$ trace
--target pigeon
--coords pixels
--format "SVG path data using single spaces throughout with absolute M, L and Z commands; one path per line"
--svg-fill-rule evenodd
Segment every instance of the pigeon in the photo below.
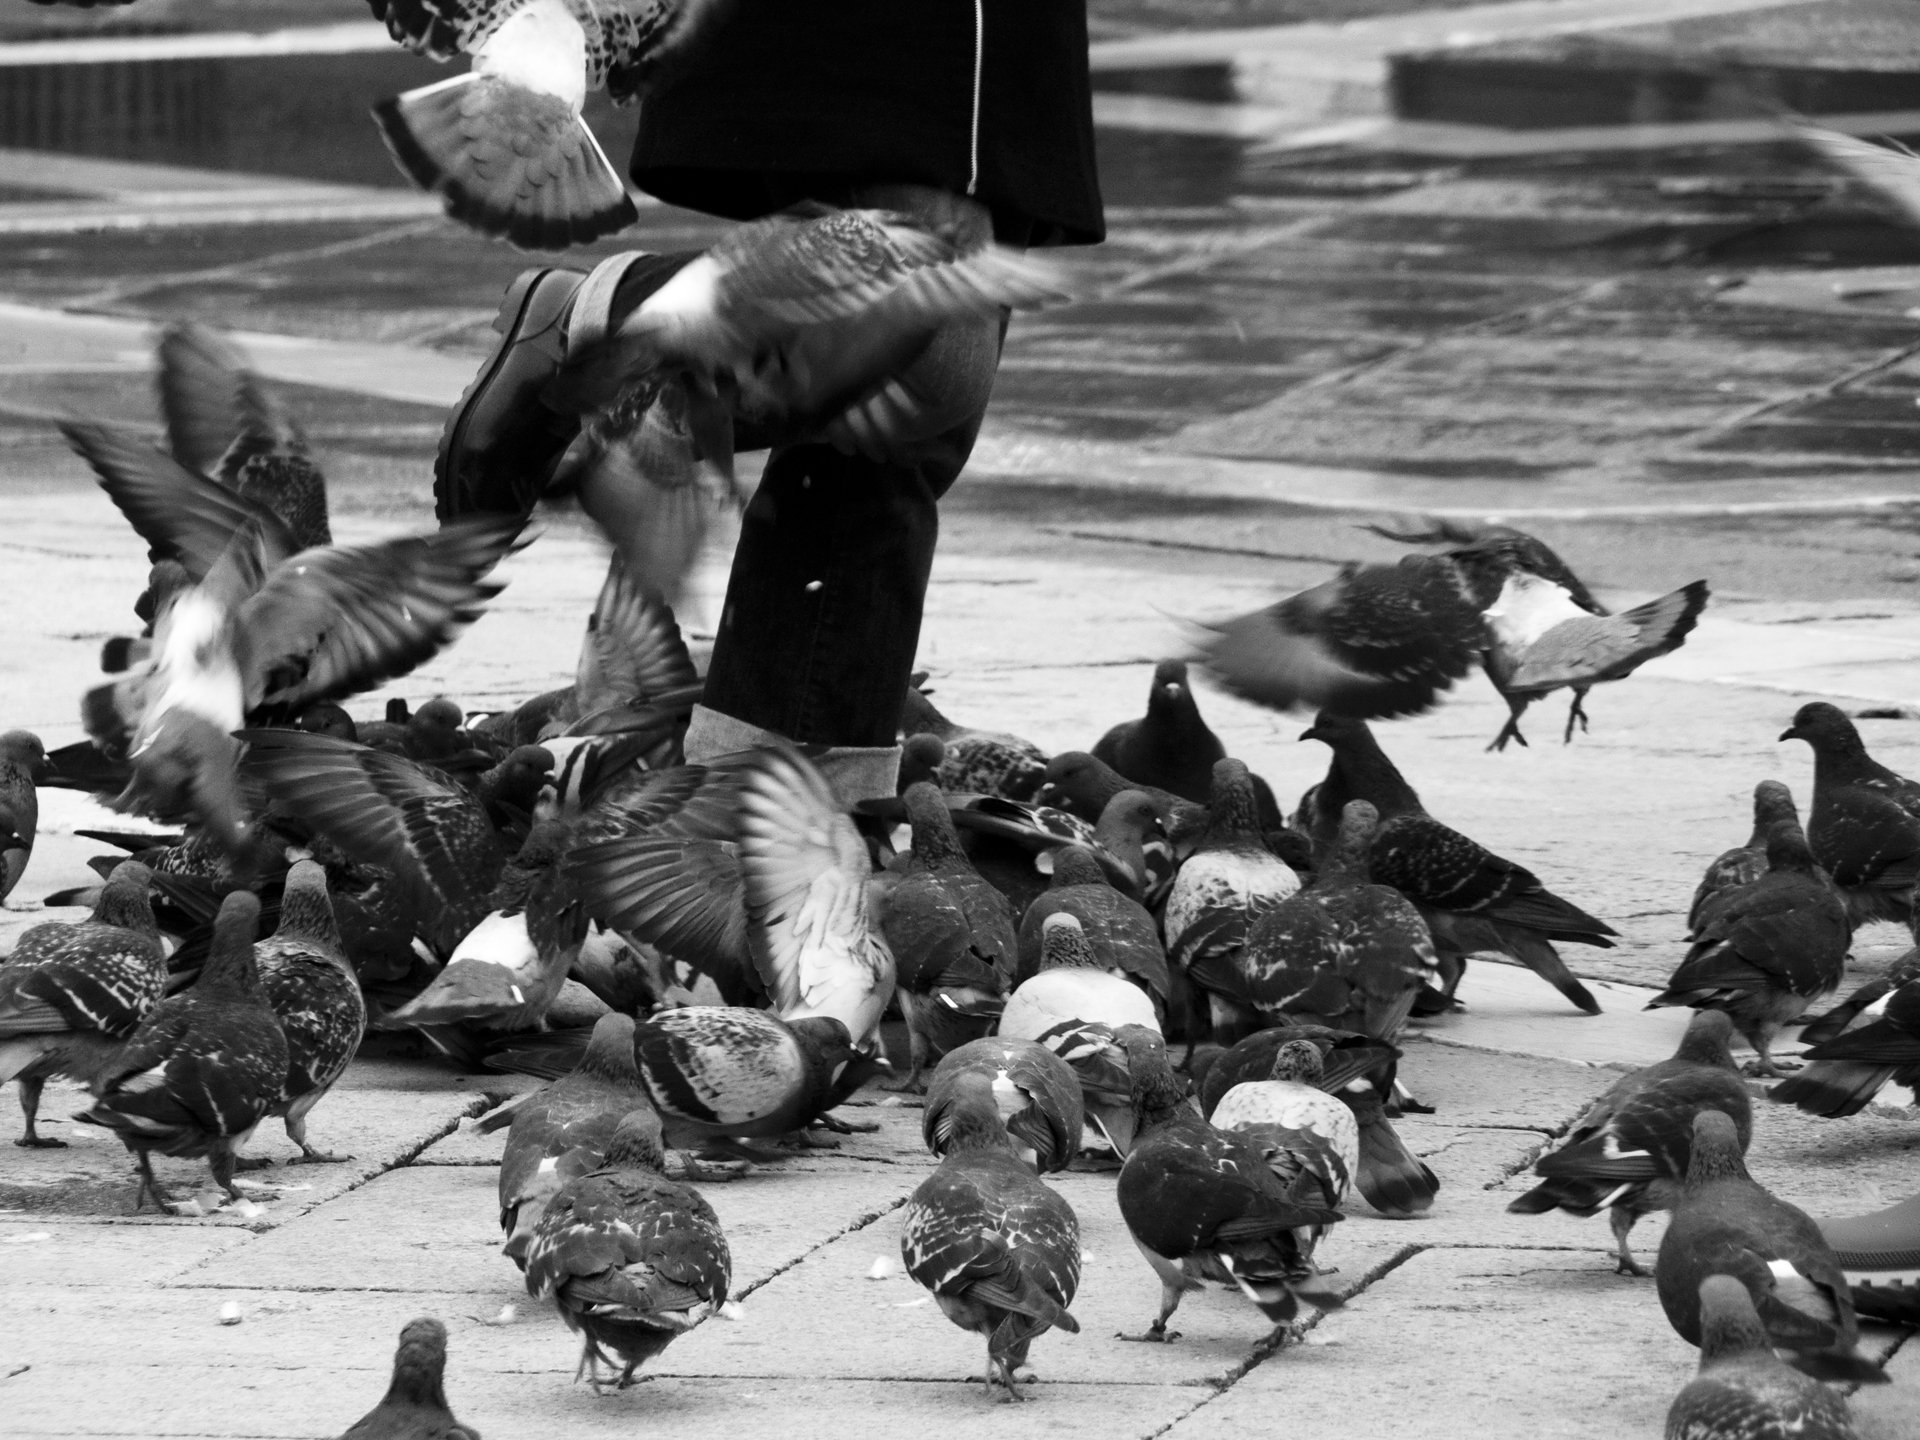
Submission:
M 550 1199 L 564 1182 L 598 1167 L 622 1118 L 651 1102 L 636 1069 L 633 1041 L 635 1022 L 632 1016 L 613 1014 L 597 1021 L 584 1054 L 573 1070 L 519 1103 L 481 1121 L 482 1131 L 493 1129 L 503 1120 L 510 1125 L 498 1176 L 501 1230 L 507 1234 L 503 1252 L 524 1270 L 527 1248 Z
M 1250 1137 L 1217 1129 L 1201 1118 L 1175 1078 L 1159 1035 L 1131 1026 L 1117 1036 L 1128 1054 L 1138 1132 L 1120 1173 L 1116 1194 L 1123 1222 L 1162 1284 L 1162 1301 L 1157 1317 L 1144 1334 L 1120 1338 L 1158 1342 L 1179 1338 L 1166 1327 L 1184 1292 L 1205 1277 L 1236 1286 L 1276 1325 L 1295 1320 L 1303 1298 L 1323 1309 L 1341 1304 L 1301 1246 L 1301 1232 L 1332 1225 L 1342 1218 L 1337 1210 L 1294 1193 L 1269 1166 L 1261 1144 Z
M 924 1068 L 954 1047 L 987 1033 L 1000 1015 L 1005 989 L 1015 970 L 1018 946 L 1012 908 L 1004 895 L 976 872 L 965 856 L 944 799 L 936 786 L 922 781 L 903 796 L 912 828 L 912 848 L 903 873 L 889 886 L 879 910 L 879 926 L 898 965 L 896 992 L 909 1033 L 912 1067 L 901 1088 L 918 1088 Z
M 622 1366 L 613 1388 L 629 1387 L 638 1366 L 663 1351 L 671 1341 L 717 1313 L 727 1303 L 732 1259 L 718 1219 L 704 1197 L 688 1186 L 665 1178 L 661 1118 L 650 1108 L 640 1108 L 622 1119 L 598 1168 L 563 1185 L 547 1205 L 527 1248 L 525 1284 L 535 1299 L 553 1298 L 567 1327 L 584 1337 L 576 1381 L 584 1373 L 596 1391 L 600 1388 L 599 1365 L 614 1362 L 605 1352 L 611 1350 Z
M 1201 660 L 1231 691 L 1275 709 L 1310 707 L 1359 720 L 1389 718 L 1426 711 L 1478 660 L 1509 705 L 1510 717 L 1488 749 L 1521 741 L 1518 719 L 1535 697 L 1565 686 L 1575 691 L 1565 734 L 1570 741 L 1576 722 L 1585 728 L 1584 695 L 1595 684 L 1618 679 L 1684 643 L 1710 596 L 1703 580 L 1617 615 L 1607 612 L 1557 555 L 1537 538 L 1507 526 L 1467 527 L 1444 521 L 1412 534 L 1368 526 L 1391 540 L 1452 545 L 1440 555 L 1408 555 L 1393 565 L 1345 565 L 1335 579 L 1214 628 Z
M 260 986 L 282 1029 L 290 1059 L 280 1096 L 268 1114 L 283 1117 L 287 1135 L 302 1152 L 292 1163 L 335 1163 L 353 1158 L 316 1151 L 306 1140 L 306 1117 L 342 1076 L 359 1047 L 367 1025 L 367 1011 L 358 981 L 345 956 L 329 898 L 325 870 L 311 859 L 295 862 L 285 879 L 276 931 L 254 947 Z
M 1696 1117 L 1711 1108 L 1732 1118 L 1736 1142 L 1743 1152 L 1751 1136 L 1751 1100 L 1728 1048 L 1733 1026 L 1723 1012 L 1704 1009 L 1693 1016 L 1674 1056 L 1622 1077 L 1575 1122 L 1561 1146 L 1538 1159 L 1533 1170 L 1543 1182 L 1508 1204 L 1510 1213 L 1536 1214 L 1558 1209 L 1588 1217 L 1607 1207 L 1617 1252 L 1616 1270 L 1623 1275 L 1647 1276 L 1630 1251 L 1629 1234 L 1641 1215 L 1673 1207 L 1688 1170 Z
M 1701 1344 L 1700 1282 L 1711 1274 L 1729 1274 L 1744 1286 L 1774 1348 L 1794 1351 L 1789 1363 L 1818 1379 L 1885 1382 L 1884 1370 L 1860 1352 L 1858 1328 L 1847 1282 L 1819 1228 L 1801 1210 L 1780 1200 L 1748 1177 L 1735 1121 L 1715 1108 L 1696 1113 L 1686 1178 L 1659 1250 L 1655 1275 L 1660 1302 L 1675 1331 L 1690 1344 Z
M 1836 707 L 1823 701 L 1802 705 L 1780 740 L 1803 739 L 1813 748 L 1815 764 L 1813 801 L 1806 831 L 1814 859 L 1827 871 L 1844 900 L 1853 926 L 1879 920 L 1915 924 L 1914 887 L 1920 880 L 1920 785 L 1886 768 L 1870 758 L 1852 721 Z
M 1369 882 L 1369 855 L 1379 823 L 1373 806 L 1359 799 L 1346 804 L 1336 842 L 1310 885 L 1266 911 L 1250 928 L 1237 968 L 1241 985 L 1236 998 L 1268 1019 L 1287 1016 L 1392 1042 L 1400 1035 L 1420 990 L 1434 979 L 1438 964 L 1428 929 L 1418 910 L 1398 890 Z
M 472 725 L 475 732 L 510 746 L 535 745 L 598 723 L 613 723 L 640 708 L 699 685 L 699 677 L 672 609 L 663 599 L 635 583 L 617 551 L 609 559 L 607 575 L 588 619 L 573 683 L 532 698 L 512 710 L 489 716 Z M 652 769 L 670 762 L 663 753 L 646 757 Z
M 1014 735 L 959 726 L 939 711 L 921 688 L 909 687 L 904 698 L 900 727 L 903 738 L 927 733 L 942 741 L 943 751 L 935 779 L 942 791 L 988 794 L 1014 800 L 1034 800 L 1049 763 L 1047 754 L 1030 741 Z
M 274 513 L 286 527 L 297 550 L 332 545 L 326 480 L 297 421 L 287 412 L 234 343 L 204 324 L 178 319 L 163 327 L 157 348 L 159 397 L 171 456 L 184 468 L 212 479 Z
M 1920 1105 L 1920 980 L 1912 980 L 1893 991 L 1879 1008 L 1880 1016 L 1805 1051 L 1806 1067 L 1769 1091 L 1770 1098 L 1820 1116 L 1841 1117 L 1859 1113 L 1891 1083 L 1911 1090 L 1914 1104 Z
M 992 1036 L 969 1042 L 948 1053 L 937 1065 L 929 1082 L 923 1116 L 923 1139 L 936 1157 L 946 1155 L 951 1131 L 949 1112 L 964 1077 L 984 1077 L 997 1106 L 1013 1153 L 1041 1173 L 1065 1169 L 1081 1147 L 1084 1110 L 1079 1080 L 1064 1060 L 1038 1041 Z
M 1781 1078 L 1784 1073 L 1770 1052 L 1778 1028 L 1802 1014 L 1810 1003 L 1833 995 L 1842 979 L 1851 938 L 1844 902 L 1816 871 L 1813 856 L 1796 820 L 1777 820 L 1768 832 L 1768 872 L 1751 885 L 1712 899 L 1702 916 L 1694 942 L 1662 993 L 1648 1002 L 1647 1008 L 1681 1005 L 1724 1010 L 1758 1054 L 1755 1073 Z
M 945 1144 L 941 1164 L 909 1197 L 902 1224 L 900 1248 L 907 1272 L 930 1293 L 953 1324 L 986 1337 L 988 1350 L 987 1388 L 997 1376 L 1012 1401 L 1022 1400 L 1015 1381 L 1033 1341 L 1052 1327 L 1078 1334 L 1080 1326 L 1069 1310 L 1078 1288 L 1081 1266 L 1078 1219 L 1068 1202 L 1042 1182 L 1032 1168 L 1016 1156 L 989 1078 L 973 1071 L 955 1075 L 943 1120 Z
M 17 885 L 30 859 L 37 829 L 38 811 L 36 783 L 47 767 L 47 757 L 40 739 L 30 731 L 16 730 L 0 733 L 0 901 L 4 901 Z
M 901 443 L 943 432 L 957 421 L 917 397 L 901 376 L 949 321 L 998 326 L 1005 309 L 1028 310 L 1069 299 L 1053 265 L 993 241 L 984 208 L 956 209 L 946 218 L 926 223 L 888 210 L 810 207 L 737 226 L 677 271 L 605 335 L 570 334 L 567 358 L 543 394 L 551 409 L 583 415 L 607 409 L 634 387 L 656 385 L 661 376 L 681 376 L 688 401 L 686 425 L 702 458 L 723 468 L 731 484 L 736 426 L 764 444 L 769 437 L 812 437 L 878 460 L 897 456 Z
M 492 908 L 456 946 L 445 967 L 419 995 L 381 1018 L 381 1028 L 417 1028 L 458 1025 L 491 1031 L 511 1032 L 538 1028 L 565 982 L 569 968 L 584 944 L 590 919 L 564 866 L 572 834 L 565 822 L 542 821 L 533 828 L 515 856 L 503 868 L 489 901 Z
M 1803 1026 L 1800 1037 L 1803 1045 L 1821 1044 L 1844 1033 L 1860 1015 L 1878 1006 L 1893 989 L 1920 979 L 1920 946 L 1909 949 L 1891 963 L 1884 974 L 1857 987 L 1846 999 Z
M 1428 815 L 1415 792 L 1382 751 L 1365 722 L 1323 712 L 1300 738 L 1321 740 L 1334 751 L 1327 777 L 1316 787 L 1311 814 L 1303 817 L 1317 852 L 1332 844 L 1345 804 L 1359 798 L 1374 806 L 1381 823 L 1368 854 L 1372 881 L 1398 890 L 1414 903 L 1427 923 L 1447 982 L 1444 993 L 1450 1001 L 1469 954 L 1485 951 L 1507 955 L 1536 971 L 1585 1013 L 1600 1013 L 1600 1004 L 1568 968 L 1551 942 L 1559 939 L 1611 949 L 1615 930 L 1547 890 L 1531 872 L 1497 855 Z
M 1838 1440 L 1857 1440 L 1845 1398 L 1835 1390 L 1792 1369 L 1780 1360 L 1744 1283 L 1730 1275 L 1710 1274 L 1698 1282 L 1700 1363 L 1698 1375 L 1679 1392 L 1668 1411 L 1665 1434 L 1669 1440 Z
M 1211 803 L 1216 762 L 1226 758 L 1226 749 L 1200 714 L 1189 684 L 1186 662 L 1170 658 L 1156 663 L 1145 716 L 1111 727 L 1090 750 L 1094 758 L 1103 761 L 1131 783 L 1155 787 L 1194 803 Z
M 1250 774 L 1243 762 L 1223 758 L 1214 763 L 1207 830 L 1176 874 L 1162 917 L 1169 959 L 1198 988 L 1208 993 L 1216 1037 L 1231 1041 L 1257 1025 L 1237 997 L 1244 993 L 1244 952 L 1248 937 L 1263 916 L 1302 887 L 1299 875 L 1267 847 L 1261 837 Z
M 1687 925 L 1690 938 L 1697 936 L 1704 909 L 1711 899 L 1755 882 L 1767 872 L 1767 837 L 1772 825 L 1782 820 L 1791 820 L 1798 824 L 1799 816 L 1790 791 L 1782 782 L 1769 779 L 1756 784 L 1753 799 L 1754 825 L 1746 844 L 1723 853 L 1709 865 L 1696 891 L 1688 912 Z
M 65 1074 L 89 1084 L 110 1069 L 121 1047 L 163 997 L 168 965 L 148 900 L 149 870 L 137 861 L 122 861 L 101 890 L 90 919 L 76 924 L 46 923 L 26 930 L 0 968 L 0 1083 L 17 1078 L 26 1130 L 16 1144 L 29 1148 L 64 1148 L 65 1142 L 42 1135 L 37 1130 L 38 1107 L 45 1080 Z
M 1154 801 L 1162 827 L 1182 859 L 1205 830 L 1208 819 L 1207 807 L 1164 790 L 1130 781 L 1106 762 L 1083 750 L 1059 753 L 1047 761 L 1044 778 L 1036 797 L 1040 804 L 1056 807 L 1090 822 L 1096 822 L 1112 798 L 1130 789 L 1141 791 Z
M 896 795 L 903 796 L 911 785 L 922 782 L 940 785 L 940 772 L 946 757 L 946 746 L 936 735 L 924 733 L 907 736 L 902 740 L 899 771 L 896 783 Z
M 434 0 L 370 0 L 394 40 L 415 54 L 444 63 L 460 52 L 473 56 L 470 72 L 381 101 L 372 113 L 397 164 L 418 187 L 439 194 L 450 217 L 483 234 L 505 238 L 522 249 L 559 250 L 617 232 L 638 219 L 622 179 L 581 116 L 587 94 L 604 89 L 617 105 L 630 105 L 701 46 L 730 0 Z
M 765 1159 L 766 1155 L 737 1145 L 740 1139 L 775 1137 L 803 1130 L 847 1098 L 872 1071 L 874 1062 L 857 1048 L 842 1021 L 820 1014 L 786 1021 L 764 1011 L 734 1007 L 690 1006 L 662 1010 L 635 1027 L 634 1056 L 640 1079 L 666 1125 L 668 1140 L 677 1149 L 715 1142 L 747 1159 Z
M 159 1002 L 93 1084 L 94 1104 L 74 1118 L 113 1130 L 136 1158 L 140 1176 L 136 1213 L 150 1194 L 164 1212 L 168 1203 L 153 1176 L 149 1156 L 152 1150 L 179 1157 L 206 1156 L 213 1179 L 232 1201 L 241 1198 L 232 1181 L 238 1150 L 280 1098 L 288 1075 L 288 1043 L 260 985 L 253 945 L 260 910 L 258 899 L 244 890 L 227 896 L 219 912 L 211 952 L 194 987 Z
M 1215 1128 L 1249 1137 L 1263 1149 L 1268 1164 L 1291 1195 L 1327 1209 L 1337 1209 L 1345 1199 L 1358 1174 L 1360 1159 L 1358 1126 L 1353 1112 L 1320 1086 L 1324 1070 L 1320 1049 L 1309 1040 L 1290 1040 L 1277 1047 L 1268 1077 L 1237 1084 L 1220 1099 L 1206 1119 Z M 1308 1260 L 1325 1227 L 1310 1227 L 1301 1247 Z
M 357 546 L 300 550 L 284 523 L 267 508 L 190 471 L 113 427 L 70 420 L 60 426 L 69 443 L 92 464 L 109 494 L 150 544 L 176 549 L 195 583 L 178 592 L 158 619 L 148 652 L 123 677 L 86 692 L 81 711 L 88 733 L 107 756 L 127 758 L 131 777 L 115 805 L 165 820 L 191 816 L 237 855 L 250 839 L 237 777 L 238 748 L 231 736 L 248 718 L 298 711 L 317 700 L 337 699 L 411 670 L 441 650 L 502 587 L 485 578 L 517 540 L 522 521 L 498 516 L 458 522 L 436 532 Z
M 1398 1049 L 1379 1040 L 1318 1025 L 1289 1024 L 1276 1026 L 1243 1039 L 1227 1051 L 1196 1057 L 1194 1066 L 1202 1112 L 1209 1118 L 1225 1094 L 1241 1082 L 1268 1079 L 1280 1047 L 1298 1040 L 1310 1040 L 1321 1053 L 1322 1074 L 1314 1084 L 1336 1097 L 1352 1114 L 1358 1130 L 1358 1167 L 1353 1181 L 1365 1199 L 1384 1218 L 1410 1218 L 1430 1210 L 1440 1185 L 1433 1171 L 1412 1154 L 1389 1120 L 1381 1095 L 1390 1092 Z
M 480 1433 L 454 1419 L 444 1391 L 447 1331 L 439 1320 L 424 1316 L 404 1326 L 395 1354 L 391 1382 L 381 1402 L 346 1431 L 340 1440 L 480 1440 Z
M 1130 1024 L 1158 1034 L 1158 1022 L 1150 997 L 1136 985 L 1107 969 L 1102 969 L 1077 918 L 1061 912 L 1047 918 L 1042 927 L 1043 953 L 1038 972 L 1012 992 L 1002 1016 L 998 1034 L 1005 1038 L 1036 1040 L 1067 1061 L 1080 1081 L 1088 1120 L 1117 1154 L 1124 1156 L 1132 1136 L 1133 1110 L 1124 1053 L 1112 1038 Z
M 1170 992 L 1167 960 L 1155 920 L 1142 904 L 1115 889 L 1091 853 L 1074 846 L 1055 850 L 1052 883 L 1027 908 L 1020 922 L 1015 983 L 1022 983 L 1038 971 L 1042 950 L 1042 931 L 1047 918 L 1056 913 L 1070 914 L 1078 920 L 1101 968 L 1120 971 L 1164 1002 Z

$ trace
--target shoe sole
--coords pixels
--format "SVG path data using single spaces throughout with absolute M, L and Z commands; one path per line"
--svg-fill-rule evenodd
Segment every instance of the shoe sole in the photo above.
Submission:
M 436 514 L 442 523 L 464 512 L 450 509 L 448 462 L 460 444 L 466 420 L 515 349 L 527 335 L 556 324 L 577 287 L 572 287 L 550 314 L 535 315 L 545 279 L 556 274 L 575 274 L 552 267 L 522 272 L 509 286 L 491 326 L 503 337 L 490 358 L 466 389 L 445 423 L 435 460 L 433 490 Z

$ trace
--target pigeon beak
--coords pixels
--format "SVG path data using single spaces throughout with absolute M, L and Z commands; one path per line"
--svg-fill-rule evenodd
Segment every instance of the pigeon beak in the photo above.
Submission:
M 1170 699 L 1176 699 L 1180 697 L 1184 688 L 1179 682 L 1169 682 L 1161 687 L 1164 695 Z
M 1801 734 L 1797 728 L 1791 726 L 1778 737 L 1780 741 L 1802 738 Z
M 1320 738 L 1315 728 L 1310 727 L 1298 737 L 1298 742 L 1303 742 Z

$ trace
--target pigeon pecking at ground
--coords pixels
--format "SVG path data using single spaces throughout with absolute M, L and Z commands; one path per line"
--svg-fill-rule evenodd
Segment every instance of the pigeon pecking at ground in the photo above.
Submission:
M 1539 1158 L 1533 1169 L 1543 1182 L 1508 1204 L 1510 1213 L 1535 1214 L 1557 1209 L 1586 1217 L 1608 1208 L 1619 1273 L 1644 1277 L 1650 1273 L 1633 1258 L 1628 1237 L 1641 1215 L 1673 1207 L 1689 1168 L 1695 1116 L 1710 1108 L 1730 1116 L 1741 1152 L 1751 1138 L 1751 1100 L 1728 1048 L 1732 1027 L 1724 1012 L 1705 1010 L 1694 1015 L 1674 1056 L 1635 1071 L 1617 1082 L 1576 1121 L 1561 1146 Z
M 1758 1054 L 1753 1073 L 1779 1078 L 1785 1075 L 1770 1052 L 1778 1028 L 1798 1017 L 1812 1003 L 1837 991 L 1852 940 L 1845 905 L 1817 868 L 1797 821 L 1785 818 L 1774 823 L 1768 834 L 1768 871 L 1750 885 L 1723 893 L 1709 901 L 1700 918 L 1693 944 L 1669 980 L 1667 989 L 1649 1001 L 1646 1008 L 1680 1005 L 1724 1010 Z
M 1012 1401 L 1023 1399 L 1015 1383 L 1033 1341 L 1052 1327 L 1078 1334 L 1080 1326 L 1069 1310 L 1078 1288 L 1081 1266 L 1079 1221 L 1071 1206 L 1015 1154 L 1013 1141 L 1001 1120 L 992 1082 L 983 1074 L 967 1071 L 955 1076 L 942 1122 L 944 1146 L 941 1165 L 915 1189 L 907 1203 L 901 1229 L 901 1251 L 907 1272 L 932 1294 L 940 1309 L 955 1325 L 986 1337 L 988 1349 L 987 1389 L 998 1379 Z
M 1811 702 L 1801 707 L 1779 739 L 1802 739 L 1813 749 L 1815 765 L 1812 807 L 1806 831 L 1814 859 L 1825 869 L 1842 895 L 1853 927 L 1879 919 L 1915 926 L 1915 885 L 1920 882 L 1920 785 L 1873 761 L 1851 719 L 1827 702 Z
M 928 1085 L 921 1132 L 929 1150 L 937 1156 L 945 1155 L 951 1131 L 949 1113 L 966 1077 L 977 1077 L 987 1084 L 1015 1155 L 1041 1173 L 1065 1169 L 1080 1149 L 1083 1132 L 1084 1108 L 1079 1079 L 1065 1061 L 1038 1041 L 991 1036 L 961 1046 L 940 1060 Z

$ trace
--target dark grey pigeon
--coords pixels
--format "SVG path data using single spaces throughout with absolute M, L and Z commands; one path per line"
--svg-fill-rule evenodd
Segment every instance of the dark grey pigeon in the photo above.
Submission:
M 1834 1390 L 1793 1370 L 1777 1357 L 1745 1287 L 1733 1277 L 1711 1274 L 1700 1283 L 1701 1349 L 1699 1373 L 1675 1399 L 1669 1410 L 1665 1433 L 1668 1440 L 1851 1440 L 1856 1436 L 1844 1397 Z

